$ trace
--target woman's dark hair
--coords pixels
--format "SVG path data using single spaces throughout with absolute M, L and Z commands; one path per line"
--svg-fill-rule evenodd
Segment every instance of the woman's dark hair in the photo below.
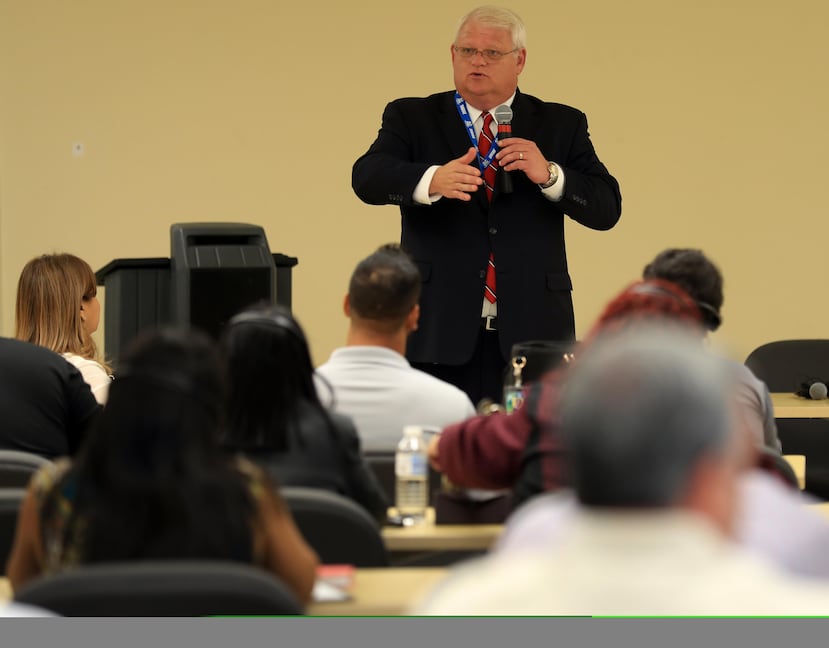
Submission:
M 223 336 L 222 347 L 224 352 L 228 387 L 228 418 L 225 445 L 237 450 L 264 450 L 276 452 L 287 451 L 299 437 L 300 418 L 312 410 L 332 425 L 330 418 L 318 398 L 314 382 L 314 370 L 306 338 L 300 326 L 288 310 L 280 306 L 265 306 L 249 309 L 232 318 Z
M 249 562 L 253 556 L 251 524 L 255 506 L 248 481 L 225 454 L 219 442 L 223 416 L 224 390 L 219 355 L 212 341 L 201 333 L 163 329 L 135 340 L 120 360 L 118 377 L 110 388 L 108 403 L 73 467 L 47 498 L 43 515 L 45 532 L 58 504 L 58 491 L 75 490 L 73 512 L 64 530 L 64 547 L 75 546 L 80 550 L 79 561 L 88 563 L 118 560 L 176 558 L 235 559 Z

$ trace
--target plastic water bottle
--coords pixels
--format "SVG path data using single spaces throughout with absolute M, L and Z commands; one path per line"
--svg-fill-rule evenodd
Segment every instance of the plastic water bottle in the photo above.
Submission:
M 395 459 L 396 491 L 396 506 L 398 514 L 402 517 L 404 526 L 410 526 L 419 523 L 424 520 L 428 502 L 428 483 L 429 467 L 426 446 L 423 436 L 422 428 L 415 426 L 406 426 L 402 438 L 397 447 Z

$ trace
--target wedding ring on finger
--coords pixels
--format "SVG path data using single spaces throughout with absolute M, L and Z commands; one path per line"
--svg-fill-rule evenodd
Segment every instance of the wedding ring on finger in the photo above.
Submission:
M 523 152 L 519 152 L 519 160 L 523 160 L 524 158 Z

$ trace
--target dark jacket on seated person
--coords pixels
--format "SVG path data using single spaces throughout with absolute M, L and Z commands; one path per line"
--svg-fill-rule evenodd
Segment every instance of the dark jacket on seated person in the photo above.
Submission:
M 101 408 L 78 370 L 60 355 L 43 347 L 9 338 L 0 338 L 0 433 L 0 448 L 28 452 L 52 459 L 59 456 L 75 454 L 85 436 L 87 429 Z
M 280 485 L 319 488 L 335 492 L 356 501 L 378 520 L 385 518 L 388 503 L 382 489 L 361 454 L 359 439 L 355 427 L 350 418 L 332 412 L 328 412 L 328 419 L 318 410 L 303 402 L 299 407 L 301 415 L 298 428 L 292 431 L 288 450 L 279 452 L 264 448 L 240 448 L 230 446 L 231 450 L 238 451 L 265 469 Z

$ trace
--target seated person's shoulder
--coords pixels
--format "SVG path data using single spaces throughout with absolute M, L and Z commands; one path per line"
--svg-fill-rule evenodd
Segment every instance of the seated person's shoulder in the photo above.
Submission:
M 330 410 L 326 410 L 334 426 L 338 432 L 356 432 L 356 427 L 351 417 L 345 414 L 334 411 Z
M 454 398 L 471 404 L 466 393 L 454 385 L 438 378 L 418 369 L 412 368 L 412 377 L 423 387 L 441 393 L 441 395 L 447 398 Z
M 3 358 L 5 363 L 12 365 L 19 362 L 21 367 L 30 366 L 37 368 L 43 365 L 49 365 L 54 367 L 63 368 L 66 362 L 60 355 L 44 347 L 20 340 L 8 338 L 0 338 L 0 354 Z
M 767 384 L 757 377 L 749 367 L 740 362 L 726 358 L 725 361 L 731 369 L 736 380 L 741 384 L 749 386 L 760 392 L 768 392 Z

